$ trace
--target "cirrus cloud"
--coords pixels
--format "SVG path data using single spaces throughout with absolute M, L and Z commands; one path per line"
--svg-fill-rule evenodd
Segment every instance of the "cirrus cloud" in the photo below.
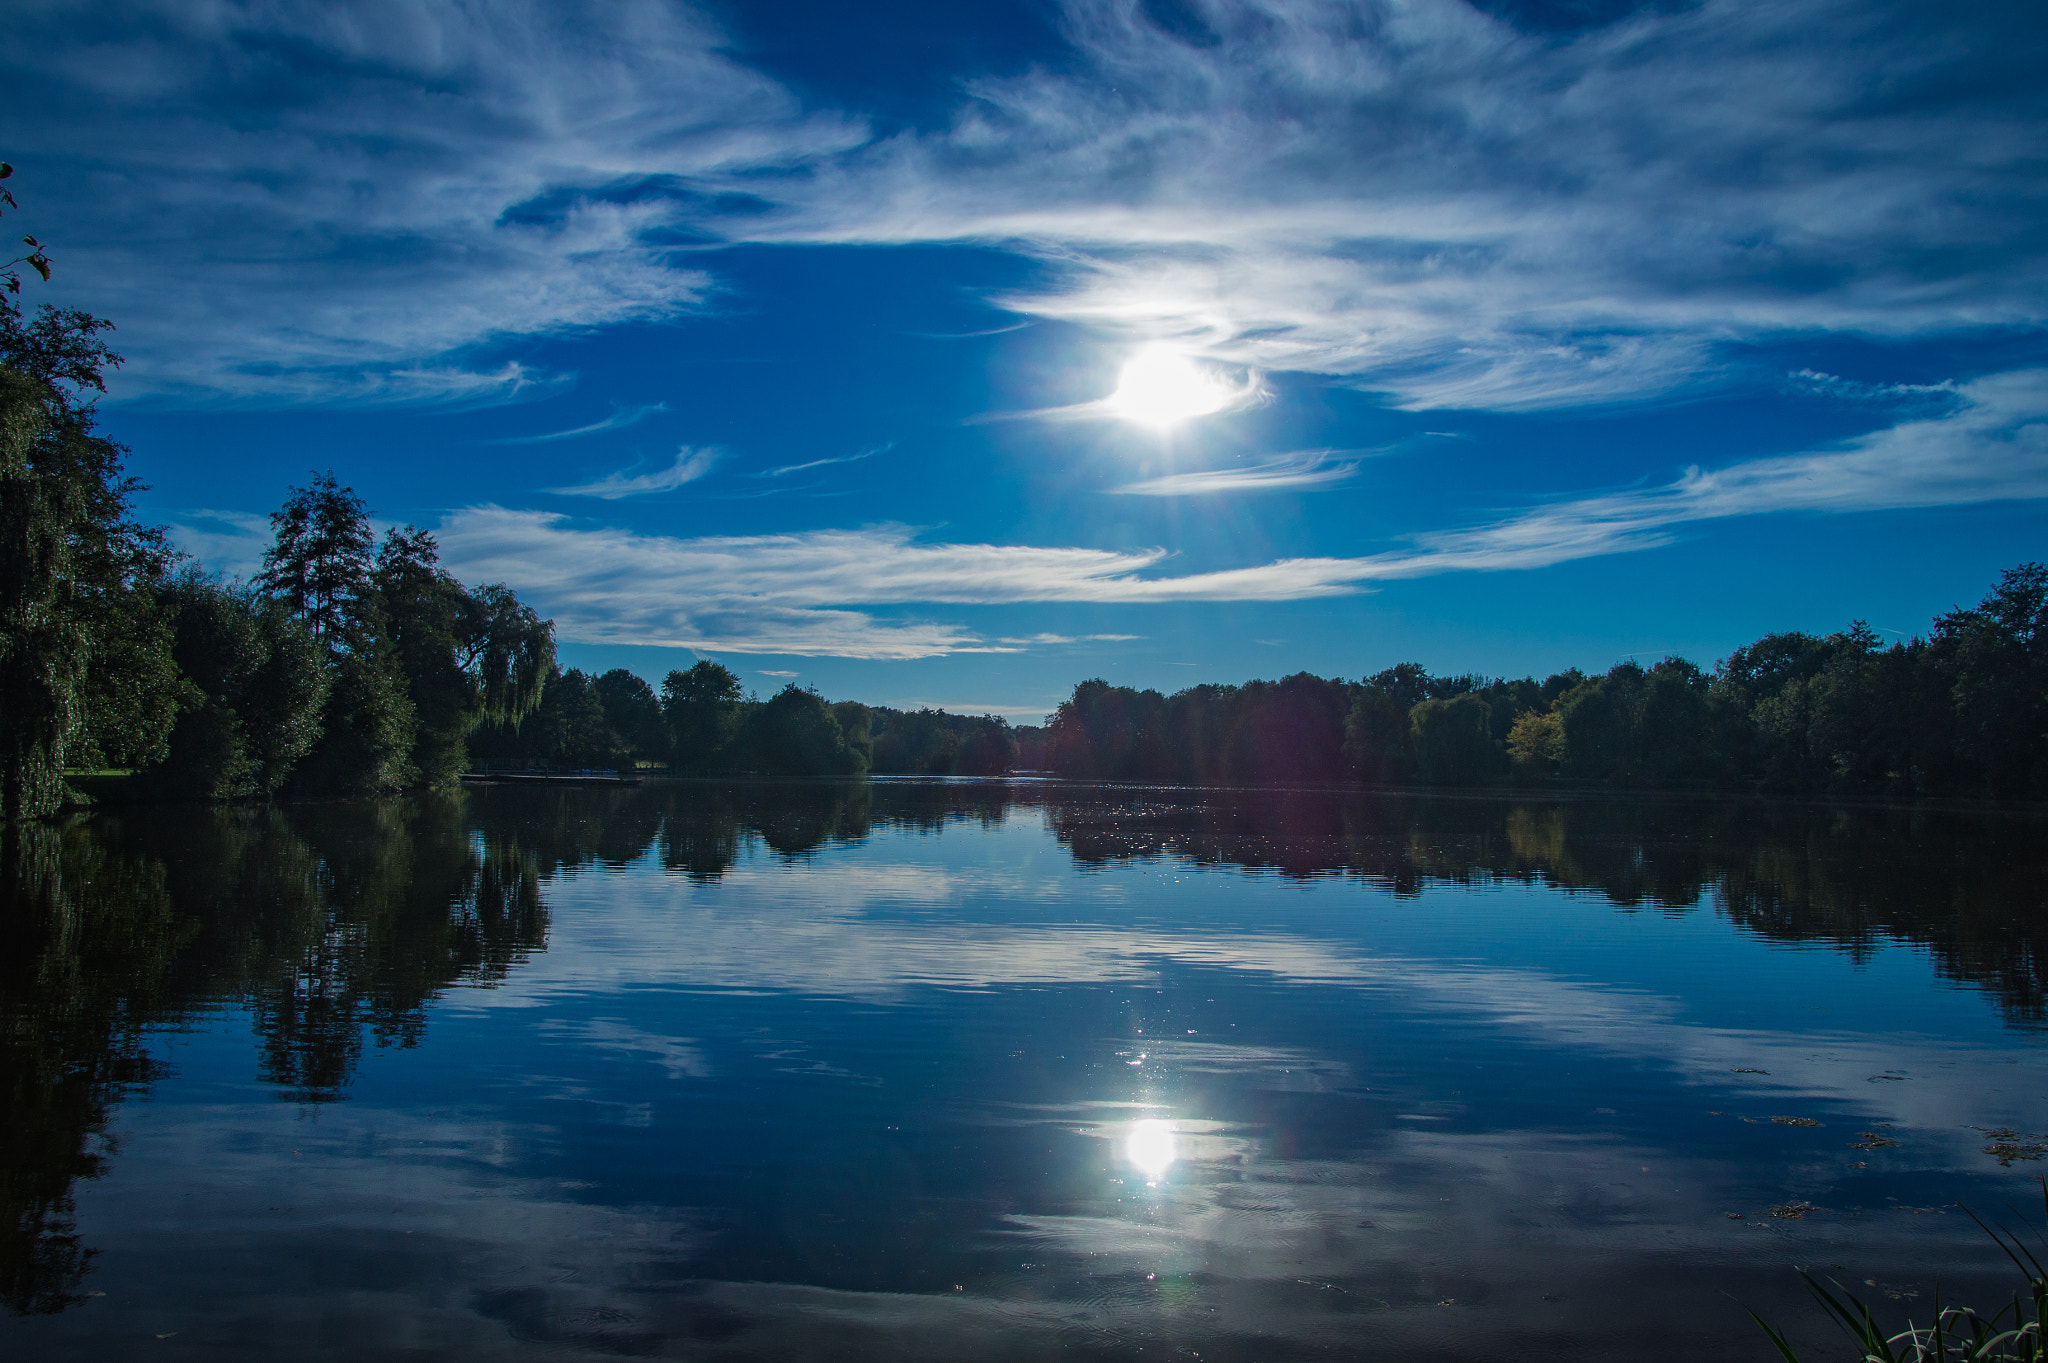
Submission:
M 1262 463 L 1235 468 L 1187 471 L 1134 481 L 1111 489 L 1112 493 L 1154 496 L 1186 496 L 1233 492 L 1246 492 L 1322 486 L 1348 480 L 1358 471 L 1356 461 L 1332 461 L 1333 451 L 1321 450 L 1283 455 Z
M 687 446 L 680 448 L 668 467 L 637 474 L 626 471 L 612 473 L 584 484 L 547 489 L 558 495 L 614 500 L 675 490 L 710 473 L 722 457 L 722 452 L 714 448 L 693 449 Z
M 465 580 L 506 580 L 556 619 L 562 637 L 579 642 L 667 645 L 729 652 L 909 659 L 954 653 L 1018 651 L 1035 640 L 986 637 L 962 624 L 880 617 L 855 607 L 1039 603 L 1148 604 L 1182 601 L 1289 601 L 1355 594 L 1375 582 L 1448 572 L 1526 569 L 1669 544 L 1681 525 L 1731 517 L 1792 512 L 1856 512 L 2048 497 L 2048 371 L 2028 371 L 1958 384 L 1951 411 L 1905 421 L 1833 447 L 1687 471 L 1665 484 L 1577 498 L 1515 512 L 1480 526 L 1415 536 L 1406 548 L 1365 555 L 1298 557 L 1241 567 L 1169 574 L 1167 550 L 919 542 L 907 527 L 881 527 L 754 536 L 675 538 L 578 525 L 564 515 L 483 505 L 454 512 L 438 528 L 446 560 Z
M 10 8 L 10 42 L 0 57 L 0 98 L 35 223 L 59 243 L 59 297 L 119 320 L 130 361 L 118 393 L 189 401 L 367 405 L 530 396 L 531 373 L 470 369 L 464 355 L 491 341 L 661 319 L 701 306 L 715 287 L 705 271 L 681 264 L 664 240 L 705 178 L 785 167 L 862 142 L 859 120 L 806 110 L 784 87 L 722 54 L 723 33 L 687 8 L 651 0 L 614 0 L 569 11 L 528 0 L 469 7 L 418 0 L 334 0 L 316 5 L 235 0 L 27 0 Z
M 784 240 L 993 241 L 1039 257 L 1054 274 L 1049 285 L 1010 296 L 1011 307 L 1143 338 L 1171 337 L 1258 369 L 1323 372 L 1390 393 L 1405 407 L 1543 408 L 1641 398 L 1713 375 L 1721 343 L 1792 332 L 1855 331 L 1895 337 L 2048 318 L 2048 242 L 2032 228 L 2048 211 L 2048 96 L 2035 74 L 2048 35 L 2025 4 L 1934 11 L 1897 0 L 1727 0 L 1643 9 L 1571 36 L 1528 31 L 1455 0 L 1184 0 L 1184 24 L 1164 25 L 1144 0 L 1070 0 L 1061 11 L 1078 59 L 1071 68 L 975 82 L 951 128 L 898 137 L 826 163 L 755 230 Z

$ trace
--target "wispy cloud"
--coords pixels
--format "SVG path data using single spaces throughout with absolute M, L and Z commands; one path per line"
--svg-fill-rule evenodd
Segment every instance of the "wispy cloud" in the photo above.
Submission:
M 1201 43 L 1140 0 L 1066 0 L 1059 10 L 1072 59 L 1004 79 L 968 78 L 951 125 L 874 140 L 861 118 L 822 110 L 733 57 L 727 36 L 686 7 L 632 0 L 569 14 L 534 0 L 479 6 L 110 0 L 86 28 L 60 0 L 23 0 L 0 63 L 0 113 L 29 158 L 36 230 L 65 243 L 58 298 L 122 320 L 125 394 L 275 402 L 425 401 L 508 391 L 465 360 L 493 340 L 657 320 L 702 306 L 718 283 L 669 247 L 676 235 L 790 243 L 988 242 L 1035 258 L 1042 283 L 1001 300 L 1024 316 L 1068 319 L 1135 340 L 1168 340 L 1257 371 L 1312 371 L 1388 392 L 1407 407 L 1538 408 L 1626 400 L 1714 377 L 1724 341 L 1814 330 L 1900 336 L 2048 319 L 2048 180 L 2036 173 L 2048 127 L 2038 19 L 2029 5 L 1927 7 L 1891 0 L 1719 0 L 1634 11 L 1561 40 L 1458 0 L 1200 0 Z
M 911 659 L 961 652 L 1014 652 L 1031 645 L 992 640 L 961 624 L 885 618 L 847 607 L 1075 601 L 1278 600 L 1351 591 L 1335 561 L 1296 560 L 1253 568 L 1173 577 L 1140 577 L 1170 557 L 1163 548 L 1124 553 L 1094 549 L 980 544 L 921 544 L 901 526 L 742 537 L 673 538 L 578 526 L 562 515 L 486 506 L 455 512 L 438 527 L 445 562 L 464 580 L 506 580 L 555 618 L 562 637 L 583 642 L 653 644 L 724 652 Z
M 793 678 L 799 675 L 798 671 L 777 669 L 757 669 L 759 675 L 769 676 L 784 679 Z
M 781 478 L 800 472 L 831 466 L 861 462 L 888 451 L 894 446 L 885 444 L 864 450 L 851 455 L 823 458 L 761 471 L 752 476 L 759 478 Z
M 597 422 L 574 428 L 543 434 L 503 437 L 486 442 L 490 444 L 509 445 L 548 443 L 627 428 L 637 424 L 648 416 L 669 410 L 665 402 L 650 404 L 616 410 L 611 416 Z
M 632 474 L 630 470 L 614 473 L 586 484 L 547 489 L 557 495 L 580 496 L 612 500 L 672 491 L 707 475 L 723 456 L 717 448 L 681 447 L 670 466 L 641 474 Z
M 1006 299 L 1011 307 L 1140 339 L 1169 338 L 1259 370 L 1321 372 L 1392 393 L 1407 407 L 1541 408 L 1632 399 L 1717 376 L 1721 342 L 1768 333 L 1850 330 L 1890 336 L 2041 320 L 2048 315 L 2048 240 L 2026 228 L 2048 214 L 2048 182 L 2031 170 L 2043 153 L 2048 97 L 2032 74 L 2041 34 L 2023 6 L 1941 10 L 1846 0 L 1728 0 L 1636 10 L 1564 41 L 1455 0 L 1212 0 L 1191 8 L 1217 41 L 1193 43 L 1140 0 L 1070 0 L 1061 8 L 1074 61 L 976 83 L 950 129 L 882 142 L 832 162 L 788 194 L 793 210 L 758 227 L 800 241 L 991 241 L 1038 257 L 1047 282 Z
M 165 527 L 174 546 L 203 565 L 208 570 L 230 577 L 250 579 L 260 570 L 263 554 L 274 538 L 267 516 L 254 513 L 197 509 L 173 514 Z
M 1263 463 L 1236 468 L 1188 471 L 1132 482 L 1110 489 L 1112 493 L 1154 496 L 1187 496 L 1217 493 L 1248 492 L 1328 485 L 1352 478 L 1358 466 L 1356 461 L 1335 460 L 1333 450 L 1295 452 Z
M 946 701 L 942 702 L 918 699 L 891 703 L 893 708 L 908 710 L 927 709 L 946 712 L 950 714 L 971 716 L 1030 717 L 1035 721 L 1041 719 L 1057 707 L 1057 703 L 1050 705 L 998 705 L 973 702 Z
M 129 360 L 118 395 L 279 403 L 429 401 L 435 385 L 390 376 L 448 373 L 441 386 L 465 397 L 489 371 L 460 380 L 476 348 L 502 338 L 656 320 L 701 306 L 716 286 L 704 271 L 681 263 L 658 235 L 690 215 L 718 217 L 703 184 L 737 171 L 781 168 L 858 144 L 867 134 L 860 120 L 806 109 L 787 89 L 725 55 L 726 35 L 684 6 L 632 0 L 571 12 L 534 0 L 471 7 L 371 0 L 284 3 L 109 0 L 87 27 L 61 0 L 26 0 L 9 11 L 12 39 L 0 57 L 0 109 L 19 154 L 37 232 L 64 243 L 54 297 L 118 319 Z
M 1049 632 L 1041 632 L 1034 635 L 997 638 L 996 643 L 1031 646 L 1052 646 L 1069 645 L 1085 642 L 1122 642 L 1142 639 L 1141 635 L 1110 633 L 1096 633 L 1080 635 L 1065 635 Z
M 1830 449 L 1747 461 L 1712 470 L 1693 468 L 1666 485 L 1558 502 L 1476 528 L 1418 536 L 1418 550 L 1363 560 L 1377 577 L 1415 576 L 1445 571 L 1532 568 L 1574 559 L 1647 548 L 1670 542 L 1673 526 L 1745 515 L 1793 512 L 1839 513 L 2048 498 L 2048 369 L 1993 376 L 1956 387 L 1954 411 L 1893 425 Z
M 1529 569 L 1668 543 L 1676 526 L 1710 519 L 1789 512 L 1847 512 L 2048 497 L 2048 371 L 2029 371 L 1959 384 L 1953 411 L 1888 427 L 1832 448 L 1695 470 L 1663 485 L 1574 499 L 1516 513 L 1482 526 L 1417 536 L 1409 548 L 1356 557 L 1308 557 L 1177 575 L 1159 573 L 1171 556 L 1159 547 L 1130 551 L 1018 545 L 920 543 L 902 526 L 745 537 L 681 539 L 575 526 L 564 516 L 486 506 L 455 512 L 439 527 L 446 560 L 466 580 L 507 580 L 557 618 L 563 637 L 585 642 L 657 644 L 742 653 L 913 658 L 963 652 L 1009 652 L 1073 636 L 988 638 L 961 624 L 881 617 L 852 607 L 1041 602 L 1108 603 L 1299 600 L 1356 593 L 1374 582 L 1449 572 Z

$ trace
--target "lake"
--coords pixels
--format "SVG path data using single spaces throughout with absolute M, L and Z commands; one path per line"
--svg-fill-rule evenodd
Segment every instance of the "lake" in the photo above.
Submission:
M 1804 1295 L 1795 1265 L 1838 1279 L 1902 1321 L 1943 1297 L 1993 1305 L 2012 1275 L 1962 1208 L 2040 1223 L 2047 1120 L 2048 848 L 2041 815 L 1660 798 L 1507 798 L 880 780 L 853 784 L 654 782 L 624 789 L 479 787 L 440 799 L 257 809 L 131 808 L 7 837 L 0 984 L 8 1359 L 193 1359 L 1766 1359 L 1752 1307 L 1827 1359 L 1853 1356 Z

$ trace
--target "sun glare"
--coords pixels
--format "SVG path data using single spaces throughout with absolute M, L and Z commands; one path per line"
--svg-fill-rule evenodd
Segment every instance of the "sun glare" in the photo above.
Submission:
M 1178 1152 L 1176 1136 L 1171 1122 L 1158 1119 L 1142 1119 L 1131 1124 L 1125 1136 L 1124 1151 L 1126 1160 L 1150 1181 L 1157 1181 L 1176 1161 Z
M 1186 420 L 1216 413 L 1245 397 L 1248 389 L 1230 383 L 1216 372 L 1171 346 L 1154 344 L 1143 349 L 1123 366 L 1116 389 L 1106 401 L 1107 409 L 1123 419 L 1163 429 Z

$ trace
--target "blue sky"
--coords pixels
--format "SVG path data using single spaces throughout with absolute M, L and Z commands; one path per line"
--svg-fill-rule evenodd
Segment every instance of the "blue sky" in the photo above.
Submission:
M 506 580 L 555 620 L 568 663 L 662 673 L 713 656 L 765 693 L 790 677 L 837 697 L 1039 716 L 1084 676 L 1165 688 L 1301 670 L 1357 677 L 1398 661 L 1516 675 L 1680 652 L 1705 663 L 1772 628 L 1917 630 L 2044 546 L 2048 489 L 2048 22 L 2037 4 L 1926 5 L 1730 0 L 1696 4 L 1097 0 L 974 4 L 70 3 L 18 5 L 0 95 L 23 227 L 51 243 L 59 273 L 42 297 L 112 317 L 128 361 L 103 412 L 149 490 L 140 505 L 212 568 L 248 572 L 286 486 L 330 467 L 386 520 L 430 526 L 465 581 Z

